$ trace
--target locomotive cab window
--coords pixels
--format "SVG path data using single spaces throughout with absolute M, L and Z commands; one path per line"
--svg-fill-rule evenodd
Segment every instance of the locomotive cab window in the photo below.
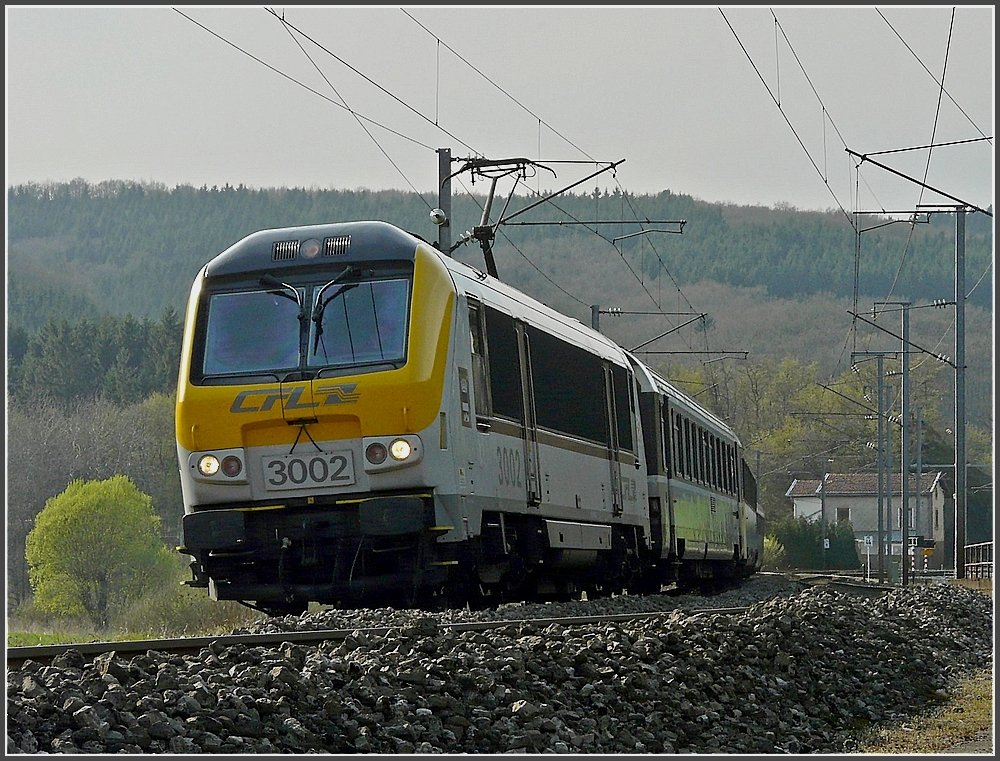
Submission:
M 259 284 L 255 276 L 252 287 L 239 282 L 205 294 L 195 338 L 196 360 L 192 367 L 192 382 L 216 385 L 257 378 L 279 380 L 308 368 L 310 376 L 321 376 L 327 369 L 356 368 L 360 371 L 403 366 L 406 359 L 410 289 L 410 280 L 394 272 L 386 276 L 336 282 L 326 277 L 321 281 L 287 283 Z
M 205 348 L 202 368 L 205 375 L 226 375 L 256 373 L 295 368 L 299 363 L 299 305 L 289 292 L 279 294 L 257 290 L 213 294 L 209 302 L 205 333 Z
M 402 279 L 381 279 L 347 283 L 327 289 L 317 289 L 312 314 L 310 338 L 308 344 L 308 363 L 309 367 L 351 366 L 373 364 L 389 364 L 399 367 L 405 360 L 409 296 L 409 281 Z

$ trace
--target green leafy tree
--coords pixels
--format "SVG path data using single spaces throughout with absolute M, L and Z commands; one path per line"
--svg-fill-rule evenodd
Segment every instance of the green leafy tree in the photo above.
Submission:
M 159 536 L 159 518 L 153 513 L 151 498 L 139 491 L 130 478 L 118 475 L 103 481 L 74 481 L 60 494 L 48 500 L 27 538 L 26 554 L 36 605 L 43 611 L 62 616 L 86 616 L 97 626 L 107 629 L 114 613 L 160 583 L 164 575 L 171 573 L 171 554 Z

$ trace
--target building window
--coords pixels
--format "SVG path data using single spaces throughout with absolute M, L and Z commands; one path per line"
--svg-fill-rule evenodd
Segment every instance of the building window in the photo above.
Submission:
M 836 513 L 836 518 L 838 523 L 846 523 L 850 522 L 850 507 L 838 507 Z

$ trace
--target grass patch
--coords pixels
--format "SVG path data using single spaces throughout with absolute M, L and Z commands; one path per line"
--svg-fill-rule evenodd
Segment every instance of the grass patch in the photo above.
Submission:
M 866 732 L 856 752 L 874 754 L 939 753 L 949 751 L 959 744 L 990 738 L 994 721 L 992 696 L 994 679 L 992 670 L 983 669 L 963 678 L 955 687 L 946 703 L 899 725 L 877 726 Z
M 177 579 L 166 579 L 162 585 L 149 591 L 126 608 L 115 612 L 111 626 L 105 630 L 83 618 L 53 615 L 40 610 L 29 599 L 8 616 L 6 641 L 8 647 L 163 639 L 176 637 L 223 635 L 263 618 L 262 614 L 230 601 L 212 601 L 204 590 L 196 590 L 179 584 Z

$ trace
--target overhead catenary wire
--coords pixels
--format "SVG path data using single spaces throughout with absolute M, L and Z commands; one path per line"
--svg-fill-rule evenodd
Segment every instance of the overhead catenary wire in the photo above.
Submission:
M 430 118 L 365 74 L 322 44 L 280 16 L 271 9 L 265 9 L 270 13 L 321 50 L 351 70 L 367 82 L 372 85 L 415 115 L 474 153 L 480 153 Z
M 346 106 L 280 70 L 221 35 L 177 8 L 172 9 L 197 26 L 231 47 L 287 80 L 319 97 L 332 105 L 345 110 L 349 110 Z M 394 135 L 430 151 L 435 151 L 432 147 L 412 137 L 391 128 L 374 119 L 354 111 L 355 116 Z
M 894 34 L 897 36 L 904 46 L 914 57 L 924 70 L 934 81 L 940 88 L 942 93 L 947 96 L 952 103 L 977 131 L 978 133 L 986 139 L 992 141 L 992 137 L 987 137 L 983 131 L 944 87 L 943 79 L 939 81 L 912 48 L 893 26 L 878 7 L 874 9 Z M 954 19 L 954 7 L 952 10 Z
M 314 67 L 317 72 L 334 92 L 386 159 L 407 183 L 416 195 L 425 205 L 429 210 L 435 207 L 423 197 L 396 162 L 392 159 L 377 139 L 349 105 L 334 85 L 301 44 L 294 34 L 290 25 L 286 23 L 282 15 L 279 20 L 289 36 Z
M 922 201 L 929 171 L 940 116 L 942 99 L 951 47 L 951 42 L 954 26 L 955 10 L 953 7 L 951 17 L 951 22 L 949 27 L 948 40 L 945 53 L 941 78 L 939 85 L 937 102 L 934 117 L 931 138 L 924 169 L 923 178 L 918 197 L 917 209 Z M 891 300 L 907 257 L 915 230 L 915 223 L 911 223 L 910 232 L 905 243 L 896 272 L 887 294 L 884 300 Z
M 475 72 L 536 120 L 539 125 L 544 125 L 554 134 L 592 161 L 595 161 L 588 153 L 558 131 L 511 94 L 455 50 L 405 9 L 399 9 L 417 25 L 435 39 L 438 45 L 442 45 Z
M 853 221 L 836 195 L 800 136 L 782 106 L 780 100 L 775 94 L 767 83 L 753 59 L 750 55 L 736 31 L 730 23 L 723 9 L 719 8 L 721 15 L 743 51 L 755 72 L 775 104 L 795 138 L 839 207 L 850 225 L 854 227 Z

